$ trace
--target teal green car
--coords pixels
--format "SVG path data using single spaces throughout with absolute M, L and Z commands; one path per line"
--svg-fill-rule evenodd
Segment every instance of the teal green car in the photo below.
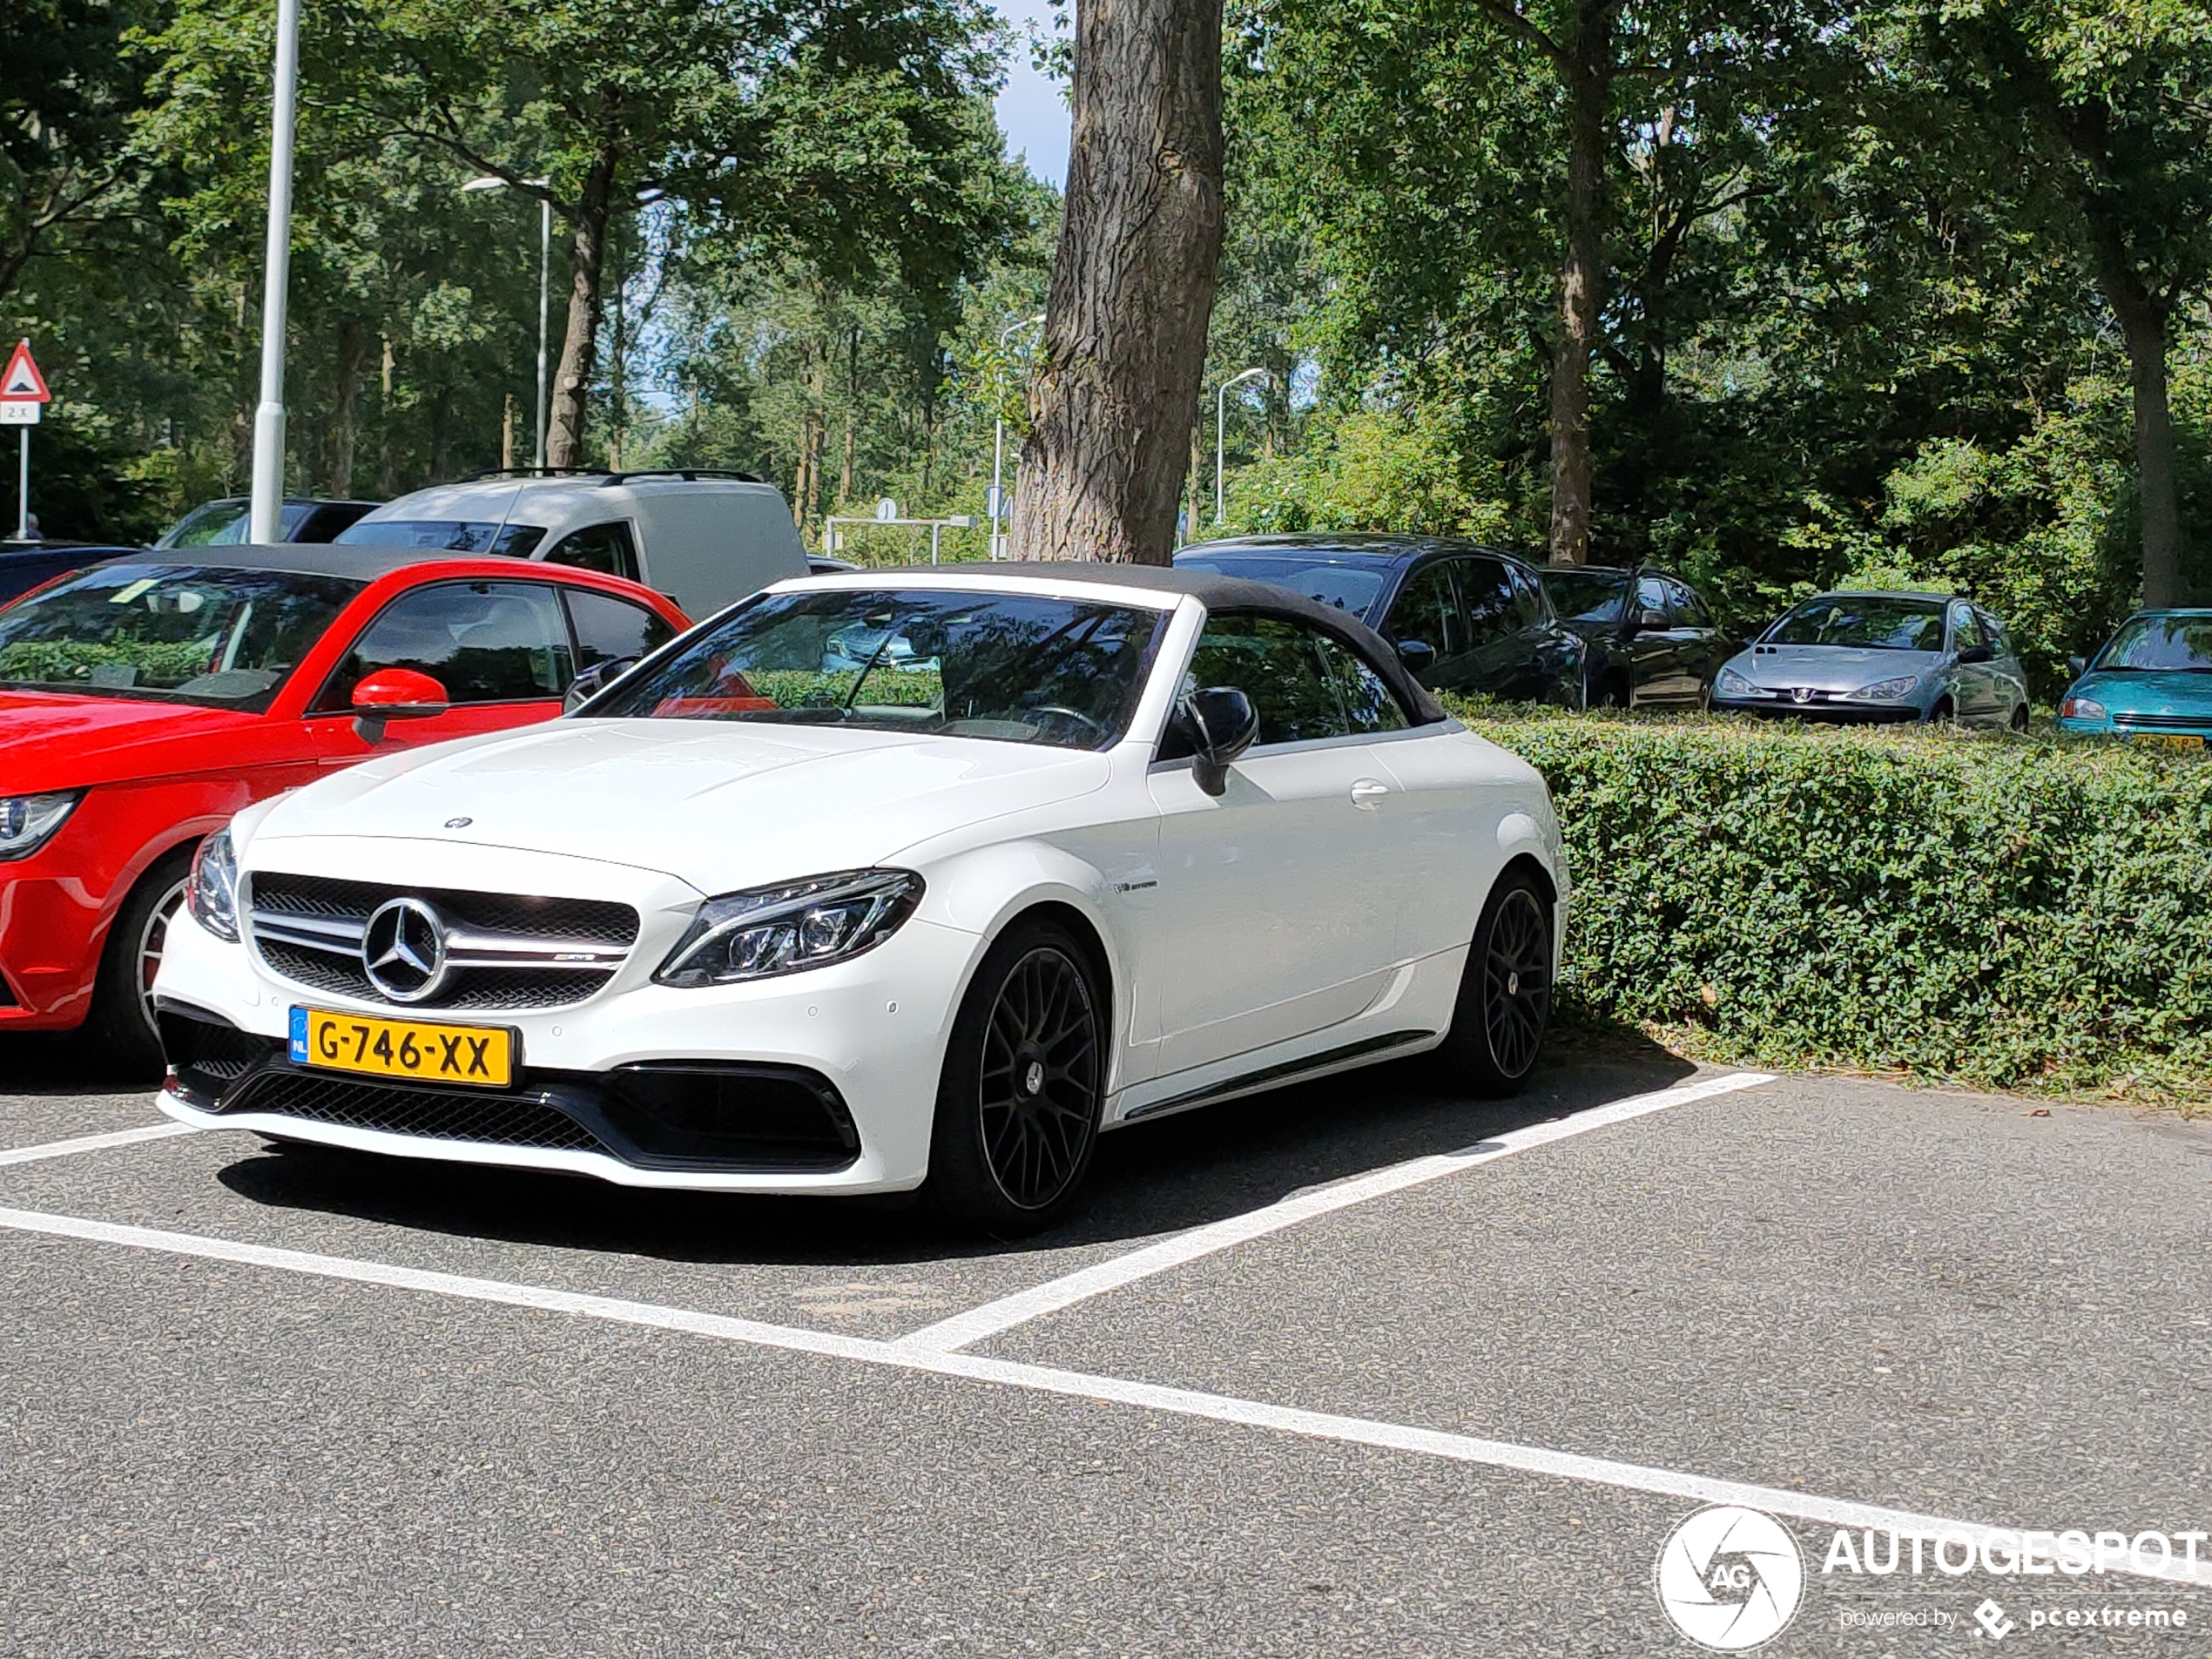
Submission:
M 2144 610 L 2129 618 L 2089 663 L 2075 660 L 2076 678 L 2060 704 L 2060 729 L 2202 750 L 2212 737 L 2212 609 Z

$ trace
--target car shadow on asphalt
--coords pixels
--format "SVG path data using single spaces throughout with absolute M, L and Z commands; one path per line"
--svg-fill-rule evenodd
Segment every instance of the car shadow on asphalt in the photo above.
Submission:
M 1474 1100 L 1437 1088 L 1417 1062 L 1376 1067 L 1122 1129 L 1102 1137 L 1086 1204 L 1061 1225 L 1029 1239 L 999 1241 L 954 1233 L 907 1194 L 885 1198 L 796 1199 L 624 1189 L 583 1177 L 384 1157 L 307 1147 L 269 1150 L 229 1164 L 219 1178 L 237 1195 L 268 1208 L 316 1211 L 435 1232 L 507 1243 L 633 1255 L 696 1264 L 860 1265 L 907 1264 L 1142 1241 L 1253 1211 L 1295 1193 L 1424 1156 L 1459 1150 L 1508 1130 L 1669 1086 L 1695 1069 L 1656 1044 L 1615 1028 L 1564 1034 L 1519 1097 L 1501 1102 Z
M 81 1034 L 10 1033 L 0 1035 L 0 1094 L 30 1096 L 81 1096 L 89 1093 L 144 1094 L 150 1103 L 159 1082 L 158 1073 L 134 1073 L 111 1062 Z

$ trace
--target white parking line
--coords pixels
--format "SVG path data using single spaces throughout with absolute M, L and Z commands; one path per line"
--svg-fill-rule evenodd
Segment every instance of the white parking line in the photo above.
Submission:
M 165 1121 L 158 1124 L 0 1151 L 0 1166 L 30 1163 L 126 1146 L 198 1131 L 192 1125 Z
M 901 1345 L 932 1352 L 950 1352 L 1046 1315 L 1220 1251 L 1309 1220 L 1542 1145 L 1698 1100 L 1742 1090 L 1773 1081 L 1768 1073 L 1737 1072 L 1701 1078 L 1673 1088 L 1615 1102 L 1560 1119 L 1525 1126 L 1452 1153 L 1426 1157 L 1290 1197 L 1245 1214 L 1199 1227 L 934 1323 L 900 1339 Z
M 688 1310 L 56 1215 L 0 1209 L 0 1228 L 442 1295 L 705 1337 L 753 1346 L 845 1359 L 1218 1422 L 1706 1503 L 1731 1503 L 1831 1527 L 1880 1530 L 1932 1539 L 1948 1534 L 1973 1541 L 1978 1551 L 1986 1538 L 2009 1540 L 2018 1530 L 1562 1452 L 1147 1383 L 778 1325 Z M 2129 1559 L 2121 1573 L 2212 1587 L 2212 1561 L 2168 1562 L 2154 1570 Z

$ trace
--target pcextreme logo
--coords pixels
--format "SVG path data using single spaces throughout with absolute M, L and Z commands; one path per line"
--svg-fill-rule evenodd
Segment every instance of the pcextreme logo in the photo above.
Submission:
M 1685 1637 L 1713 1651 L 1740 1652 L 1761 1647 L 1787 1628 L 1797 1611 L 1804 1591 L 1804 1563 L 1791 1534 L 1770 1515 L 1740 1506 L 1714 1506 L 1696 1512 L 1677 1526 L 1662 1548 L 1655 1575 L 1658 1600 L 1669 1620 Z

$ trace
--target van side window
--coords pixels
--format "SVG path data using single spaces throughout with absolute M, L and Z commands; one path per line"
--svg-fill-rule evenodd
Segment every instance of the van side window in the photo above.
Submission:
M 639 567 L 630 529 L 626 523 L 615 522 L 584 527 L 562 538 L 545 556 L 546 563 L 595 571 L 634 581 L 639 580 Z

